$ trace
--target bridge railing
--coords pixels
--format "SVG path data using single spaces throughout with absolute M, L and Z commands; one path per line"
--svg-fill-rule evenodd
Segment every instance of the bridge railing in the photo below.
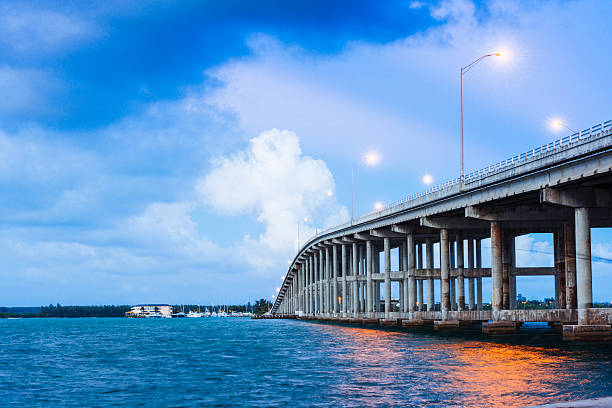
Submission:
M 498 162 L 481 169 L 471 172 L 464 176 L 464 183 L 473 183 L 529 161 L 538 160 L 544 157 L 589 141 L 594 137 L 600 137 L 603 133 L 612 131 L 612 119 L 583 130 L 556 140 L 507 159 Z M 351 225 L 366 221 L 374 216 L 378 216 L 384 213 L 388 213 L 424 196 L 447 189 L 462 182 L 459 177 L 411 195 L 387 205 L 380 209 L 366 213 L 351 221 L 328 228 L 319 232 L 306 241 L 306 245 L 311 241 L 331 231 L 351 226 Z

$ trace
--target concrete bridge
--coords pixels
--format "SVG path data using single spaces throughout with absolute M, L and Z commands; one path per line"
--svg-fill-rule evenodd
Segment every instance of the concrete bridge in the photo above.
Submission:
M 410 327 L 431 324 L 440 331 L 481 322 L 485 333 L 512 333 L 524 322 L 546 322 L 562 330 L 565 340 L 611 340 L 612 309 L 593 308 L 590 227 L 612 227 L 612 121 L 606 121 L 593 127 L 466 175 L 464 180 L 456 179 L 349 222 L 321 232 L 304 244 L 291 263 L 272 309 L 273 315 Z M 533 276 L 554 275 L 555 310 L 517 310 L 516 291 L 517 276 Z M 516 268 L 515 237 L 529 233 L 552 233 L 554 237 L 554 267 Z M 491 279 L 492 299 L 490 310 L 484 310 L 482 299 L 482 279 Z M 491 238 L 490 252 L 491 268 L 483 268 L 481 241 L 486 238 Z M 399 285 L 399 299 L 392 299 L 392 285 Z M 397 257 L 398 270 L 391 270 L 392 256 Z M 434 245 L 439 256 L 434 259 Z

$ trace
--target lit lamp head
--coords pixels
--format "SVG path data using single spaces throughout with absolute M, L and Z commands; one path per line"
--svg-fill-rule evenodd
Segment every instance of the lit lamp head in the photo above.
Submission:
M 380 161 L 380 156 L 375 152 L 369 152 L 364 155 L 364 163 L 368 166 L 372 167 L 377 165 Z
M 374 205 L 374 209 L 377 211 L 381 211 L 383 208 L 383 204 L 379 202 L 376 202 Z
M 422 181 L 425 185 L 429 185 L 433 183 L 433 179 L 432 175 L 428 174 L 424 174 L 422 178 Z

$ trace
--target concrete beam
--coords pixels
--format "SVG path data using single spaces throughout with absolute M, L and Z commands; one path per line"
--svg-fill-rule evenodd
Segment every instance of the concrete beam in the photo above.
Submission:
M 575 208 L 583 208 L 610 207 L 612 202 L 611 195 L 611 191 L 606 189 L 599 189 L 586 187 L 567 190 L 562 190 L 548 187 L 540 190 L 540 202 L 553 204 Z
M 404 238 L 405 236 L 404 234 L 385 229 L 373 229 L 369 231 L 369 232 L 371 236 L 379 238 Z
M 421 217 L 420 220 L 420 226 L 438 229 L 446 228 L 444 229 L 459 229 L 463 230 L 468 229 L 479 229 L 488 228 L 488 223 L 483 221 L 471 219 L 461 218 L 439 217 Z
M 569 209 L 554 207 L 555 208 L 540 206 L 519 206 L 507 206 L 500 208 L 492 208 L 469 206 L 465 208 L 465 217 L 489 221 L 510 221 L 514 222 L 523 221 L 549 220 L 567 221 L 568 218 L 574 215 Z
M 368 233 L 366 232 L 362 232 L 358 233 L 355 233 L 354 236 L 355 240 L 364 241 L 370 241 L 374 239 L 376 239 L 376 237 L 374 237 Z
M 412 225 L 391 225 L 391 230 L 396 233 L 407 235 L 407 234 L 414 233 L 416 228 Z

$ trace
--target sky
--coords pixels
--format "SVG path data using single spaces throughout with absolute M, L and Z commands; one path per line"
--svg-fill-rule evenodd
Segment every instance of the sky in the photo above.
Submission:
M 612 86 L 610 49 L 612 1 L 476 1 L 467 0 L 413 1 L 276 1 L 228 0 L 221 2 L 110 1 L 100 2 L 0 1 L 0 259 L 0 305 L 183 303 L 243 303 L 274 295 L 299 242 L 350 217 L 350 168 L 354 168 L 355 216 L 371 211 L 376 203 L 388 204 L 426 188 L 421 179 L 428 173 L 437 185 L 459 174 L 459 69 L 482 55 L 503 50 L 504 58 L 489 58 L 465 75 L 465 168 L 470 172 L 566 135 L 547 126 L 554 117 L 579 130 L 612 118 L 608 93 Z M 612 236 L 607 230 L 593 229 L 594 300 L 612 300 Z M 548 266 L 552 261 L 552 241 L 548 233 L 517 237 L 518 263 L 524 266 Z M 519 278 L 517 291 L 530 298 L 553 297 L 552 278 Z M 381 157 L 377 166 L 367 166 L 362 158 L 370 151 Z M 485 301 L 491 296 L 485 285 Z

